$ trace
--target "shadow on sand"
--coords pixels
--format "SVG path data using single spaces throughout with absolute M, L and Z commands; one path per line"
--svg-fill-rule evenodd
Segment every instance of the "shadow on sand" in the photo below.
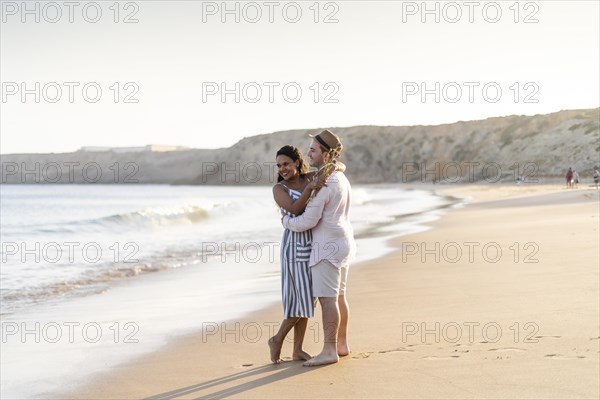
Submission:
M 219 378 L 203 382 L 155 395 L 147 398 L 147 400 L 164 400 L 177 398 L 183 396 L 190 399 L 197 392 L 205 392 L 201 394 L 199 393 L 197 399 L 221 399 L 269 384 L 324 367 L 303 367 L 301 362 L 285 362 L 281 364 L 270 364 L 257 367 Z M 244 381 L 237 384 L 234 383 L 237 381 Z M 266 376 L 256 376 L 266 374 Z M 233 382 L 235 386 L 230 386 Z M 206 390 L 211 390 L 208 394 Z

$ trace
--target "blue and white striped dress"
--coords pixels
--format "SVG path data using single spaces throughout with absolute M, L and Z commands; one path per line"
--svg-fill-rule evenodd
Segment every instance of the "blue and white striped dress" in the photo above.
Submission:
M 282 299 L 284 310 L 284 319 L 292 317 L 300 317 L 309 318 L 314 316 L 314 305 L 312 291 L 312 282 L 309 262 L 311 250 L 312 236 L 312 231 L 296 232 L 285 229 L 282 240 L 280 256 L 281 260 L 281 271 Z M 286 187 L 290 196 L 295 201 L 301 196 L 300 192 Z M 287 215 L 294 216 L 294 215 L 282 209 Z

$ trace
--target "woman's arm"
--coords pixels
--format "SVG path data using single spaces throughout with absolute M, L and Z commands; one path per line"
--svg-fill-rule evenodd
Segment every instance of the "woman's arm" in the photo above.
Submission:
M 344 172 L 346 168 L 345 164 L 339 161 L 334 164 L 330 163 L 322 170 L 327 172 L 322 174 L 318 180 L 315 179 L 318 171 L 313 171 L 306 174 L 309 182 L 302 193 L 301 197 L 295 201 L 291 198 L 285 188 L 281 184 L 276 184 L 273 188 L 273 196 L 278 206 L 295 215 L 299 215 L 303 213 L 312 193 L 313 189 L 318 189 L 326 185 L 326 181 L 334 171 Z
M 298 215 L 304 212 L 305 209 L 313 189 L 317 186 L 317 182 L 311 180 L 305 188 L 300 198 L 295 201 L 292 199 L 286 190 L 282 185 L 276 184 L 273 188 L 273 193 L 274 199 L 278 206 L 295 215 Z

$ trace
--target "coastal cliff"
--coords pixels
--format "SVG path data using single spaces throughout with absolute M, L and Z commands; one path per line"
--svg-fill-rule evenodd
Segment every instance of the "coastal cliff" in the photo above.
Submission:
M 373 183 L 426 181 L 449 182 L 482 181 L 513 181 L 519 177 L 531 181 L 538 178 L 562 177 L 569 166 L 588 176 L 600 165 L 600 109 L 568 110 L 544 115 L 495 117 L 482 120 L 432 126 L 359 126 L 343 128 L 327 127 L 343 138 L 345 148 L 342 159 L 347 165 L 347 175 L 353 183 Z M 199 184 L 268 184 L 274 182 L 276 175 L 274 161 L 276 151 L 285 144 L 297 145 L 305 152 L 310 142 L 308 135 L 318 133 L 322 128 L 284 131 L 248 137 L 228 148 L 210 150 L 204 149 L 185 149 L 174 151 L 80 151 L 69 153 L 31 154 L 9 154 L 0 156 L 2 167 L 2 183 L 10 184 L 29 183 L 116 183 Z

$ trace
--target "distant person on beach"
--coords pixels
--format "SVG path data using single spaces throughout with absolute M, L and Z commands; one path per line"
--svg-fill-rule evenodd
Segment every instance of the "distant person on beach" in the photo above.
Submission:
M 594 171 L 593 180 L 595 185 L 597 189 L 599 188 L 600 180 L 600 173 L 597 169 Z
M 308 319 L 314 315 L 314 305 L 310 270 L 308 265 L 311 251 L 312 233 L 310 229 L 302 232 L 296 232 L 286 229 L 282 239 L 280 256 L 281 260 L 281 272 L 282 298 L 284 309 L 284 319 L 277 334 L 269 339 L 270 356 L 273 363 L 281 363 L 280 353 L 285 338 L 291 329 L 294 328 L 294 341 L 292 359 L 297 360 L 307 360 L 312 357 L 302 349 Z M 316 172 L 309 172 L 299 149 L 289 145 L 281 148 L 276 155 L 276 160 L 278 171 L 278 181 L 273 188 L 274 199 L 284 215 L 294 216 L 303 213 L 313 189 L 323 187 L 328 176 L 324 175 L 319 180 Z M 346 167 L 341 163 L 337 168 L 342 170 Z
M 573 176 L 572 180 L 574 188 L 578 188 L 579 179 L 579 175 L 577 171 L 575 169 L 573 172 Z
M 318 298 L 322 308 L 322 317 L 324 337 L 324 345 L 321 353 L 302 364 L 306 366 L 315 366 L 338 362 L 340 356 L 347 356 L 350 352 L 347 339 L 347 330 L 349 314 L 349 307 L 345 295 L 349 264 L 355 253 L 355 246 L 353 230 L 349 220 L 349 214 L 351 202 L 351 186 L 343 172 L 335 171 L 328 180 L 327 185 L 319 190 L 311 201 L 302 215 L 296 217 L 284 216 L 282 222 L 285 228 L 295 232 L 302 232 L 312 228 L 313 241 L 309 264 L 312 277 L 313 295 Z M 309 149 L 308 156 L 310 163 L 321 171 L 327 171 L 341 154 L 344 147 L 339 137 L 326 129 L 314 137 Z
M 567 188 L 572 188 L 573 184 L 573 172 L 572 168 L 569 168 L 568 172 L 567 170 L 566 178 Z

